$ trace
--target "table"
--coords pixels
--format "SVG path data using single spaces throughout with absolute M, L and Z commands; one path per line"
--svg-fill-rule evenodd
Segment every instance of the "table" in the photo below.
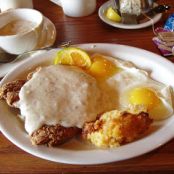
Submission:
M 120 162 L 113 163 L 100 165 L 83 166 L 77 165 L 69 165 L 57 163 L 52 162 L 35 157 L 23 151 L 14 145 L 8 140 L 0 133 L 0 173 L 5 174 L 12 174 L 16 173 L 25 174 L 38 174 L 42 173 L 47 174 L 62 173 L 108 173 L 115 172 L 124 174 L 139 173 L 143 174 L 146 173 L 170 174 L 174 173 L 174 140 L 172 140 L 166 144 L 159 148 L 145 155 L 132 159 Z M 47 0 L 34 0 L 34 8 L 42 12 L 46 16 L 55 24 L 57 32 L 57 36 L 55 45 L 61 44 L 63 42 L 68 41 L 72 41 L 73 44 L 86 43 L 94 43 L 98 42 L 103 43 L 113 43 L 124 44 L 142 48 L 155 53 L 160 54 L 158 50 L 154 45 L 151 40 L 154 35 L 151 27 L 139 30 L 129 30 L 117 29 L 107 25 L 102 22 L 99 18 L 96 9 L 96 12 L 90 16 L 81 18 L 72 18 L 64 16 L 62 9 L 51 2 Z M 162 26 L 167 18 L 172 12 L 172 9 L 168 13 L 164 14 L 162 20 L 154 27 Z M 160 0 L 157 2 L 161 3 L 170 4 L 174 6 L 174 0 Z M 105 2 L 105 0 L 98 0 L 97 10 L 101 4 Z M 170 61 L 174 62 L 174 57 L 170 57 Z

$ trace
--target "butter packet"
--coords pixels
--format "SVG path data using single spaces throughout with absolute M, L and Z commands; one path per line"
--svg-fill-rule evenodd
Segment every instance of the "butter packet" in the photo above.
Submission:
M 174 32 L 172 32 L 168 29 L 170 28 L 163 28 L 159 27 L 155 29 L 155 32 L 157 36 L 152 39 L 152 40 L 163 56 L 168 57 L 166 56 L 171 56 L 174 54 L 172 54 L 174 47 Z
M 160 39 L 165 42 L 167 43 L 170 42 L 174 42 L 174 32 L 168 31 L 170 32 L 159 32 L 158 35 L 159 39 Z

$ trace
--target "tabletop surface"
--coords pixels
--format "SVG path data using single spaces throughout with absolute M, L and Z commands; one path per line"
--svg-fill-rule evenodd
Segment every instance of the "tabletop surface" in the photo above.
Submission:
M 159 148 L 147 154 L 143 155 L 139 157 L 128 160 L 119 162 L 100 165 L 93 165 L 89 166 L 79 165 L 71 165 L 63 164 L 52 162 L 35 157 L 23 151 L 17 147 L 13 144 L 6 138 L 0 132 L 0 173 L 7 173 L 11 174 L 16 173 L 25 174 L 29 173 L 32 174 L 47 173 L 51 174 L 56 173 L 107 173 L 114 172 L 127 174 L 134 173 L 156 173 L 160 174 L 165 173 L 165 174 L 174 173 L 174 140 L 172 140 L 166 144 Z M 99 19 L 98 14 L 98 8 L 107 0 L 98 0 L 97 4 L 97 8 L 94 14 L 86 17 L 80 18 L 74 18 L 66 17 L 63 13 L 61 8 L 53 3 L 47 0 L 33 0 L 34 8 L 40 11 L 54 23 L 56 27 L 57 32 L 57 36 L 56 40 L 55 45 L 58 45 L 66 41 L 70 41 L 74 44 L 85 43 L 112 43 L 123 44 L 138 47 L 155 53 L 160 54 L 159 51 L 152 42 L 152 38 L 154 34 L 151 27 L 135 30 L 130 30 L 118 29 L 110 26 L 104 23 Z M 154 27 L 162 27 L 168 16 L 172 13 L 173 9 L 163 15 L 162 19 Z M 174 6 L 174 0 L 158 0 L 159 4 L 160 3 L 170 4 Z M 174 57 L 170 57 L 169 59 L 174 62 Z

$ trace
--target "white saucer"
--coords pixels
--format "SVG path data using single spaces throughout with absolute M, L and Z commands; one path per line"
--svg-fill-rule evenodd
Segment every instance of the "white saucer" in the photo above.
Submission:
M 38 41 L 38 45 L 36 49 L 41 49 L 52 46 L 54 44 L 56 37 L 56 29 L 54 25 L 48 18 L 44 17 L 44 24 L 40 39 Z M 1 64 L 0 65 L 0 77 L 1 77 L 5 76 L 8 72 L 12 71 L 16 66 L 22 62 L 23 62 L 24 59 L 19 59 L 17 60 L 9 63 Z M 27 58 L 26 56 L 25 60 Z
M 105 12 L 108 7 L 113 6 L 113 4 L 111 0 L 109 1 L 108 1 L 102 5 L 99 9 L 98 14 L 101 20 L 107 24 L 117 28 L 128 29 L 139 29 L 147 27 L 152 25 L 152 23 L 154 24 L 158 22 L 161 19 L 162 15 L 161 13 L 156 15 L 153 18 L 152 16 L 152 20 L 147 20 L 149 21 L 139 24 L 129 24 L 117 23 L 110 20 L 105 16 Z

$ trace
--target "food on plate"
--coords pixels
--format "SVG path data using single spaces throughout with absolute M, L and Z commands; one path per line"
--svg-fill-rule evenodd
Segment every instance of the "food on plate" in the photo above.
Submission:
M 121 22 L 121 17 L 116 10 L 115 10 L 111 7 L 109 7 L 106 11 L 106 17 L 110 20 L 116 22 Z
M 119 70 L 114 63 L 110 61 L 103 56 L 99 54 L 94 54 L 91 58 L 92 62 L 90 68 L 88 69 L 88 73 L 94 77 L 98 79 L 102 79 L 107 78 L 113 75 Z
M 119 0 L 120 6 L 120 12 L 123 13 L 129 14 L 132 15 L 137 15 L 137 16 L 141 14 L 141 0 L 128 0 L 130 1 L 126 0 Z
M 36 145 L 45 144 L 49 146 L 56 146 L 65 142 L 82 132 L 83 137 L 99 147 L 113 147 L 134 141 L 146 133 L 153 120 L 162 120 L 172 115 L 173 111 L 170 87 L 154 80 L 150 76 L 147 72 L 138 68 L 130 62 L 96 53 L 87 53 L 83 50 L 78 48 L 69 48 L 60 49 L 54 60 L 54 65 L 49 65 L 40 67 L 29 73 L 27 78 L 23 80 L 17 80 L 3 85 L 0 89 L 0 99 L 4 99 L 9 106 L 18 108 L 20 111 L 20 117 L 24 122 L 26 132 L 29 134 L 32 144 Z
M 17 81 L 10 82 L 4 85 L 0 88 L 0 99 L 5 99 L 8 105 L 12 107 L 15 107 L 15 101 L 16 103 L 19 99 L 19 92 L 21 88 L 24 84 L 27 81 L 25 80 L 15 80 Z
M 86 73 L 78 67 L 62 65 L 51 65 L 42 68 L 38 71 L 33 74 L 32 78 L 25 83 L 22 87 L 19 93 L 19 97 L 20 99 L 17 104 L 21 112 L 21 115 L 25 117 L 25 129 L 30 135 L 36 130 L 44 124 L 51 125 L 60 124 L 65 127 L 74 127 L 83 128 L 84 123 L 95 119 L 98 114 L 104 111 L 99 106 L 101 96 L 101 92 L 99 88 L 95 79 L 91 76 Z
M 106 10 L 104 12 L 105 17 L 111 21 L 118 23 L 129 24 L 134 24 L 141 23 L 147 21 L 147 19 L 145 17 L 141 16 L 142 10 L 143 8 L 147 6 L 148 5 L 140 0 L 118 0 L 118 2 L 117 2 L 111 6 L 106 8 Z
M 64 127 L 58 124 L 54 125 L 45 125 L 40 128 L 32 133 L 31 138 L 30 138 L 33 145 L 38 145 L 47 144 L 49 146 L 56 146 L 64 143 L 75 136 L 81 132 L 81 129 L 80 129 L 76 127 Z
M 49 146 L 55 146 L 61 144 L 65 142 L 79 133 L 82 130 L 76 127 L 69 127 L 67 128 L 57 124 L 55 125 L 44 125 L 42 126 L 31 134 L 30 137 L 32 144 L 35 145 L 47 144 Z M 22 87 L 26 82 L 26 80 L 15 80 L 17 81 L 10 82 L 4 85 L 0 88 L 0 99 L 5 99 L 8 105 L 12 107 L 18 108 L 18 104 L 17 103 L 19 100 L 19 92 Z M 23 119 L 25 119 L 21 117 L 23 116 L 19 116 Z M 39 67 L 38 71 L 40 69 Z
M 135 72 L 132 68 L 132 72 L 121 72 L 118 78 L 122 79 L 122 82 L 118 85 L 120 85 L 119 90 L 120 88 L 120 107 L 123 108 L 127 105 L 131 110 L 131 108 L 135 108 L 135 110 L 137 106 L 142 106 L 149 114 L 149 116 L 155 120 L 159 120 L 164 119 L 172 115 L 173 111 L 172 101 L 171 94 L 171 89 L 170 87 L 158 82 L 151 79 L 146 73 L 146 72 L 139 70 L 136 69 Z
M 91 60 L 89 56 L 86 52 L 81 49 L 73 47 L 67 47 L 69 48 L 65 48 L 59 51 L 58 52 L 56 58 L 54 60 L 54 64 L 72 65 L 80 67 L 87 68 L 91 66 Z
M 148 129 L 152 122 L 152 119 L 149 118 L 148 113 L 142 112 L 138 114 L 134 114 L 126 112 L 121 112 L 117 110 L 112 110 L 114 111 L 107 112 L 100 116 L 96 121 L 90 122 L 85 124 L 82 134 L 83 138 L 89 141 L 97 147 L 106 148 L 111 147 L 109 148 L 117 147 L 123 144 L 131 142 L 142 136 Z

